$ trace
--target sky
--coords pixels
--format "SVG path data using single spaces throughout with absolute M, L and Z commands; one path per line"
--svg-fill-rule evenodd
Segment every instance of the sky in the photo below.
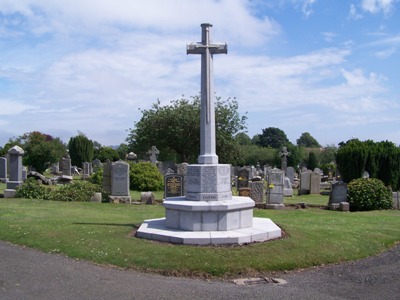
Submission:
M 211 41 L 227 43 L 229 53 L 214 55 L 214 93 L 223 99 L 235 97 L 239 104 L 239 113 L 247 116 L 247 134 L 252 137 L 268 127 L 275 127 L 284 131 L 293 144 L 304 132 L 308 132 L 323 146 L 334 145 L 352 138 L 379 141 L 388 140 L 400 145 L 400 0 L 195 0 L 68 0 L 0 0 L 0 147 L 11 138 L 36 130 L 60 138 L 66 143 L 80 132 L 105 146 L 124 143 L 130 129 L 142 116 L 141 110 L 148 109 L 159 99 L 163 106 L 178 98 L 200 95 L 200 55 L 186 55 L 186 44 L 201 41 L 201 23 L 211 23 Z

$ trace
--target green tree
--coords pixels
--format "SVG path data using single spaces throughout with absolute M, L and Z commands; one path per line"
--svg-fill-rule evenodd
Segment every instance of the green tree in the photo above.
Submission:
M 199 154 L 200 144 L 200 99 L 198 95 L 189 99 L 180 99 L 172 101 L 169 105 L 162 106 L 158 100 L 149 110 L 142 110 L 142 117 L 139 121 L 135 123 L 134 129 L 130 129 L 127 139 L 128 147 L 139 155 L 146 153 L 151 146 L 156 146 L 160 151 L 159 160 L 165 160 L 165 157 L 173 158 L 177 161 L 196 162 Z M 234 135 L 245 129 L 245 116 L 240 117 L 237 111 L 238 107 L 238 102 L 234 99 L 230 99 L 223 101 L 217 97 L 215 102 L 216 130 L 216 148 L 217 154 L 221 163 L 234 163 L 239 156 L 238 145 L 234 139 Z
M 117 151 L 117 150 L 114 149 L 110 147 L 102 147 L 99 149 L 99 153 L 97 157 L 100 161 L 104 162 L 108 160 L 113 161 L 117 161 L 121 158 L 120 157 Z
M 259 140 L 257 144 L 263 147 L 271 147 L 277 149 L 279 149 L 290 144 L 290 143 L 284 131 L 278 128 L 273 127 L 269 127 L 262 130 L 262 134 L 259 135 Z
M 243 166 L 248 165 L 246 166 L 252 165 L 256 166 L 257 164 L 264 165 L 276 165 L 275 162 L 276 153 L 278 152 L 277 150 L 269 147 L 261 147 L 256 145 L 251 144 L 251 145 L 239 145 L 240 153 L 240 159 L 238 159 L 237 164 Z
M 251 145 L 252 143 L 251 139 L 246 133 L 242 132 L 236 134 L 234 139 L 235 139 L 238 145 Z
M 81 166 L 83 162 L 90 162 L 93 160 L 94 154 L 94 146 L 92 141 L 86 137 L 83 133 L 79 133 L 76 137 L 71 137 L 68 143 L 69 154 L 70 156 L 72 165 Z
M 128 145 L 124 143 L 122 143 L 118 146 L 117 151 L 120 159 L 124 160 L 125 159 L 127 154 L 130 152 L 129 149 Z
M 310 152 L 308 158 L 307 165 L 308 169 L 309 169 L 313 170 L 319 166 L 316 154 L 314 152 Z
M 297 144 L 298 146 L 302 146 L 308 148 L 320 148 L 321 146 L 314 137 L 311 136 L 309 132 L 303 132 L 299 139 L 297 139 Z
M 63 155 L 66 151 L 66 147 L 62 141 L 58 138 L 54 138 L 50 135 L 42 133 L 37 131 L 32 132 L 23 134 L 23 135 L 15 139 L 10 139 L 9 143 L 7 143 L 5 147 L 7 150 L 13 146 L 18 145 L 24 149 L 25 153 L 23 157 L 23 163 L 28 166 L 30 166 L 40 173 L 43 173 L 51 164 L 56 162 L 60 160 Z

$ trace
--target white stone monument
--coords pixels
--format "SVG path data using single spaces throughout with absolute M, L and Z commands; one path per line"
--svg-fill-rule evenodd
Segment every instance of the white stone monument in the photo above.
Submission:
M 166 217 L 161 219 L 146 220 L 137 231 L 137 237 L 183 244 L 241 244 L 267 240 L 281 237 L 281 229 L 269 219 L 263 218 L 253 218 L 254 201 L 248 197 L 232 197 L 231 187 L 230 164 L 218 164 L 218 157 L 216 153 L 215 124 L 215 113 L 213 97 L 213 77 L 212 66 L 213 54 L 227 54 L 227 44 L 213 44 L 210 40 L 210 32 L 211 24 L 201 24 L 202 30 L 202 39 L 201 43 L 187 45 L 187 54 L 201 54 L 201 107 L 200 130 L 200 153 L 197 164 L 187 166 L 187 180 L 185 190 L 185 196 L 166 199 L 163 204 L 166 210 Z

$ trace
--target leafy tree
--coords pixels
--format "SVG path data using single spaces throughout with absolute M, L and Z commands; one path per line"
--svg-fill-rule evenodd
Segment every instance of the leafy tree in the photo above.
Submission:
M 242 132 L 236 134 L 234 139 L 235 139 L 239 146 L 240 145 L 251 145 L 252 143 L 252 142 L 250 138 L 246 133 Z
M 94 154 L 94 147 L 93 142 L 86 137 L 83 133 L 79 133 L 76 137 L 71 137 L 68 143 L 68 147 L 72 165 L 81 166 L 83 162 L 89 162 L 93 160 Z
M 19 137 L 14 139 L 10 139 L 9 143 L 6 144 L 5 148 L 9 149 L 15 145 L 18 145 L 24 149 L 25 153 L 23 157 L 23 163 L 34 168 L 37 172 L 42 173 L 52 164 L 60 160 L 63 155 L 66 151 L 66 148 L 63 142 L 58 138 L 54 138 L 50 135 L 42 133 L 37 131 L 32 131 L 34 132 L 26 133 Z
M 251 145 L 239 145 L 240 153 L 240 158 L 237 162 L 237 164 L 242 166 L 247 165 L 252 165 L 256 166 L 257 164 L 264 165 L 276 165 L 276 160 L 275 158 L 278 151 L 269 147 L 261 147 L 256 145 L 251 144 Z
M 200 144 L 200 100 L 199 96 L 195 96 L 188 99 L 180 99 L 172 101 L 169 105 L 162 106 L 158 100 L 149 110 L 142 110 L 142 117 L 139 122 L 135 122 L 135 128 L 130 130 L 127 139 L 128 147 L 134 150 L 137 154 L 144 153 L 154 145 L 160 150 L 159 160 L 163 160 L 167 157 L 174 157 L 176 161 L 195 162 L 199 154 Z M 245 116 L 240 117 L 237 111 L 238 107 L 238 102 L 234 99 L 229 99 L 223 102 L 220 98 L 216 98 L 215 106 L 216 126 L 216 148 L 217 154 L 221 163 L 232 163 L 238 158 L 239 154 L 237 142 L 233 139 L 234 135 L 245 128 Z
M 336 158 L 335 157 L 336 153 L 338 149 L 333 143 L 332 145 L 328 145 L 324 147 L 321 151 L 319 157 L 321 166 L 323 164 L 327 164 L 334 163 Z
M 290 144 L 290 143 L 284 131 L 278 128 L 273 127 L 269 127 L 262 130 L 262 134 L 259 135 L 259 140 L 257 144 L 263 147 L 271 147 L 277 149 L 279 149 Z
M 354 179 L 360 178 L 364 171 L 369 171 L 370 177 L 379 179 L 383 181 L 385 185 L 390 186 L 396 191 L 400 185 L 400 148 L 393 143 L 388 141 L 384 141 L 376 143 L 370 140 L 362 142 L 357 139 L 352 139 L 345 143 L 341 143 L 336 155 L 336 163 L 344 181 L 349 182 Z
M 287 145 L 287 149 L 291 155 L 287 156 L 287 166 L 291 166 L 298 170 L 298 168 L 300 165 L 305 159 L 306 157 L 306 153 L 304 147 L 302 147 L 296 146 L 290 143 L 290 144 Z
M 309 132 L 305 132 L 304 134 L 303 132 L 299 139 L 297 139 L 297 145 L 309 148 L 320 148 L 321 146 L 314 137 L 311 136 Z
M 316 152 L 310 152 L 308 157 L 307 166 L 309 169 L 313 170 L 318 167 L 319 163 L 318 165 L 317 157 L 315 153 Z
M 120 159 L 124 160 L 125 159 L 127 154 L 130 152 L 129 149 L 128 145 L 124 143 L 122 143 L 118 146 L 117 151 Z
M 116 161 L 119 160 L 120 157 L 117 151 L 117 150 L 114 149 L 110 147 L 102 147 L 99 149 L 99 153 L 97 157 L 100 161 L 104 162 L 108 160 L 112 161 Z

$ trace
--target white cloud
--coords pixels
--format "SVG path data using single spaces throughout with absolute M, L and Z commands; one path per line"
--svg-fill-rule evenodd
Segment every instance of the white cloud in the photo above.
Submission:
M 307 18 L 313 13 L 312 6 L 316 1 L 317 0 L 304 0 L 302 7 L 302 11 L 305 17 Z
M 394 0 L 362 0 L 361 6 L 363 10 L 372 14 L 374 14 L 382 12 L 387 15 L 391 13 L 392 12 L 394 3 L 398 1 Z
M 362 14 L 360 14 L 357 10 L 356 6 L 353 4 L 351 4 L 350 7 L 349 16 L 351 19 L 358 20 L 363 18 Z
M 0 99 L 0 107 L 1 107 L 0 111 L 0 115 L 6 116 L 7 115 L 15 115 L 20 114 L 35 108 L 35 106 L 22 103 L 19 103 L 13 100 L 4 99 Z

